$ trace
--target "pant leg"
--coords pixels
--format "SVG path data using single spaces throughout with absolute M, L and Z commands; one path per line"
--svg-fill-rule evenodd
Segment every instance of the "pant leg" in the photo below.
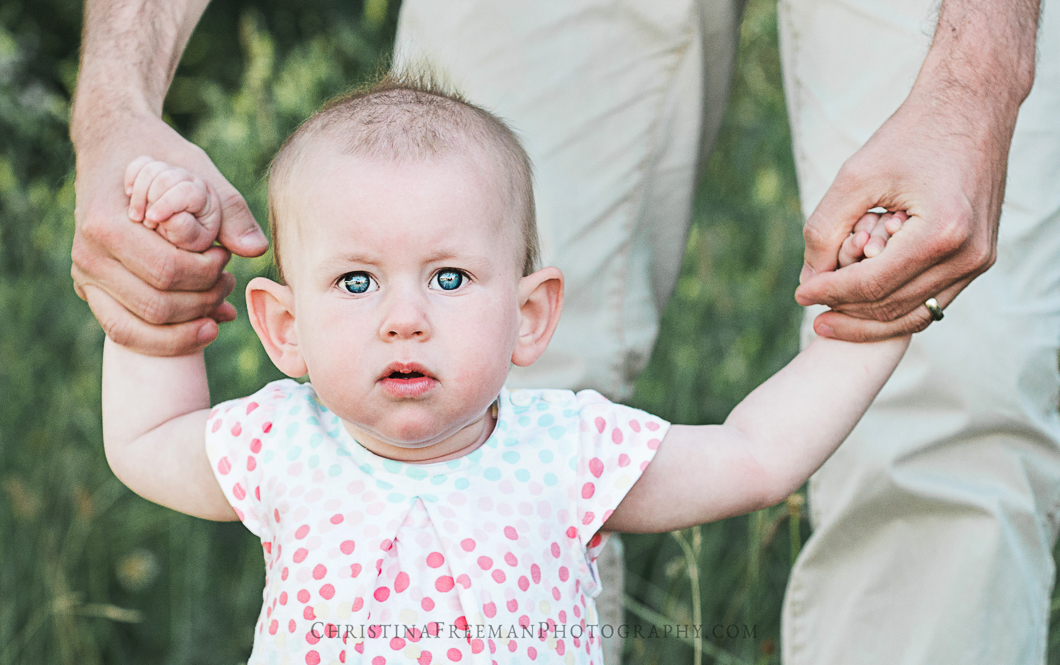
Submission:
M 593 388 L 616 400 L 627 397 L 654 344 L 660 317 L 676 281 L 686 240 L 699 162 L 712 145 L 726 107 L 743 0 L 570 0 L 564 3 L 404 0 L 399 24 L 395 60 L 400 64 L 425 60 L 471 100 L 497 113 L 515 128 L 535 164 L 535 199 L 544 265 L 560 266 L 566 278 L 564 314 L 547 352 L 532 368 L 514 368 L 508 382 L 511 387 Z M 604 585 L 597 603 L 602 622 L 618 623 L 622 616 L 622 562 L 617 538 L 612 538 L 598 561 Z M 621 661 L 621 642 L 615 637 L 604 640 L 605 661 L 614 664 Z
M 1039 44 L 1040 57 L 1035 87 L 1022 108 L 1013 141 L 996 265 L 972 284 L 947 308 L 946 319 L 915 336 L 906 357 L 847 442 L 810 481 L 810 499 L 814 531 L 791 573 L 783 613 L 783 658 L 788 665 L 943 663 L 1019 664 L 1044 662 L 1054 568 L 1052 555 L 1060 496 L 1060 442 L 1058 352 L 1060 344 L 1060 11 L 1046 2 Z M 781 39 L 801 194 L 806 215 L 815 207 L 841 165 L 896 108 L 910 88 L 933 34 L 933 5 L 929 0 L 781 0 Z

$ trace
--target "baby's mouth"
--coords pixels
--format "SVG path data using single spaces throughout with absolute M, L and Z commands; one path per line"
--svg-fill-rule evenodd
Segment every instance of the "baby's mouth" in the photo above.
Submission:
M 421 396 L 431 390 L 439 382 L 423 367 L 414 363 L 392 363 L 384 372 L 379 381 L 385 391 L 394 398 L 412 398 Z

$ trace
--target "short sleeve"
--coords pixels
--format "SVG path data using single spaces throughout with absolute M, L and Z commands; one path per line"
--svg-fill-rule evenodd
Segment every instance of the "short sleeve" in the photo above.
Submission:
M 600 529 L 653 459 L 669 426 L 668 422 L 643 411 L 611 402 L 595 391 L 585 390 L 576 394 L 580 411 L 579 456 L 576 473 L 576 500 L 580 539 L 593 560 L 601 543 Z
M 261 457 L 270 447 L 275 416 L 287 393 L 284 380 L 271 383 L 253 395 L 219 404 L 212 409 L 206 424 L 206 452 L 215 476 L 225 496 L 241 521 L 253 533 L 264 541 L 270 540 L 268 510 L 261 500 L 261 491 L 263 467 Z

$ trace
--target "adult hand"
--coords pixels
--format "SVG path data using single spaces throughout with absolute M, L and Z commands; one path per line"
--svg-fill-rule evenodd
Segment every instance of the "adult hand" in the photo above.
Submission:
M 1033 74 L 1037 3 L 1021 1 L 1019 11 L 1003 2 L 991 13 L 967 10 L 962 3 L 952 0 L 943 9 L 932 50 L 909 97 L 857 153 L 847 161 L 804 227 L 807 254 L 796 298 L 801 305 L 822 304 L 832 308 L 813 322 L 817 334 L 852 341 L 875 341 L 923 330 L 933 319 L 923 303 L 933 296 L 944 308 L 977 276 L 991 266 L 996 258 L 997 231 L 1004 192 L 1008 153 L 1019 105 L 1029 92 Z M 840 248 L 861 216 L 876 206 L 905 213 L 908 218 L 880 256 L 836 270 Z M 982 35 L 992 28 L 1005 49 L 983 49 Z
M 75 142 L 77 155 L 75 227 L 72 274 L 78 295 L 86 300 L 109 337 L 119 344 L 149 355 L 185 355 L 204 347 L 217 337 L 218 323 L 235 319 L 235 308 L 224 301 L 234 288 L 234 277 L 223 270 L 232 252 L 242 256 L 258 256 L 266 251 L 268 243 L 242 198 L 201 149 L 187 141 L 160 119 L 147 113 L 123 117 L 116 123 L 99 122 L 91 131 L 82 131 Z M 132 160 L 144 154 L 183 168 L 209 182 L 221 200 L 222 218 L 218 238 L 220 244 L 198 254 L 178 249 L 155 232 L 129 219 L 129 200 L 123 189 L 124 172 Z

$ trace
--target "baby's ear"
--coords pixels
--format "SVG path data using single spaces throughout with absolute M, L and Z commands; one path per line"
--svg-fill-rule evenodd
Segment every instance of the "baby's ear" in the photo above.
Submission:
M 558 323 L 563 304 L 563 274 L 557 267 L 546 267 L 522 278 L 518 285 L 520 316 L 520 324 L 516 346 L 513 352 L 512 361 L 516 366 L 528 366 L 535 362 L 546 349 Z
M 269 279 L 259 277 L 252 279 L 247 288 L 246 296 L 250 321 L 269 356 L 278 369 L 294 379 L 303 376 L 307 373 L 307 367 L 299 348 L 295 328 L 294 305 L 293 294 L 289 286 L 281 285 Z

